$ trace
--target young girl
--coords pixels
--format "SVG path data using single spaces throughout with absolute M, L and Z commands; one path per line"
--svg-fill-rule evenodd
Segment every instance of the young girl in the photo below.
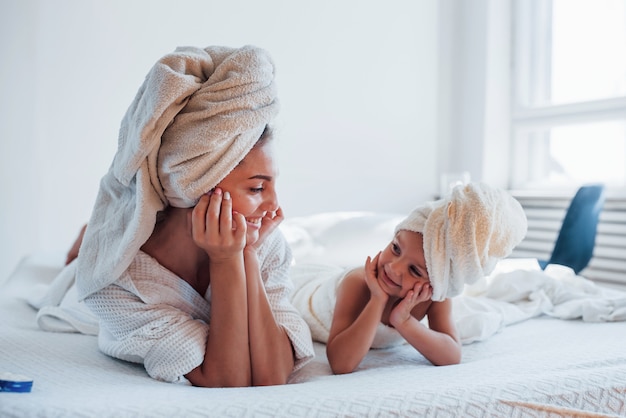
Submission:
M 283 218 L 275 187 L 277 171 L 269 126 L 278 111 L 272 60 L 264 50 L 249 46 L 238 49 L 224 47 L 180 48 L 156 62 L 123 119 L 116 156 L 108 173 L 103 177 L 92 216 L 79 237 L 80 248 L 74 261 L 71 254 L 63 274 L 74 274 L 78 295 L 99 319 L 98 347 L 106 354 L 122 360 L 142 363 L 149 375 L 158 380 L 214 387 L 284 384 L 291 373 L 314 356 L 308 327 L 288 299 L 291 288 L 287 273 L 291 262 L 291 251 L 277 227 Z
M 368 257 L 363 267 L 347 270 L 315 266 L 294 266 L 292 274 L 296 287 L 292 300 L 310 326 L 314 339 L 327 344 L 326 351 L 333 373 L 349 373 L 356 369 L 371 348 L 381 348 L 407 342 L 435 365 L 457 364 L 461 361 L 461 345 L 452 314 L 452 297 L 460 294 L 465 283 L 473 283 L 491 272 L 497 261 L 509 255 L 512 250 L 524 237 L 527 226 L 526 217 L 519 203 L 504 191 L 479 183 L 472 183 L 465 186 L 457 186 L 448 197 L 417 208 L 395 228 L 395 234 L 389 245 L 372 259 Z

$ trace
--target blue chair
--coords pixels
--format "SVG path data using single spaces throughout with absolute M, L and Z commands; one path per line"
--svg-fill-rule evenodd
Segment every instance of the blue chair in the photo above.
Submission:
M 570 203 L 568 208 L 551 255 L 549 260 L 538 260 L 542 270 L 549 264 L 556 264 L 568 266 L 577 274 L 587 266 L 593 254 L 599 216 L 603 208 L 605 200 L 604 186 L 600 184 L 581 186 Z

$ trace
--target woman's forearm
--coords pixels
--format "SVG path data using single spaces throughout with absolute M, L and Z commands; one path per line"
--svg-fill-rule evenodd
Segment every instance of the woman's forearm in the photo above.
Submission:
M 237 260 L 225 263 L 213 263 L 210 268 L 212 294 L 211 305 L 211 316 L 204 360 L 202 364 L 187 375 L 188 380 L 196 386 L 217 387 L 241 387 L 250 386 L 252 381 L 251 372 L 248 333 L 248 318 L 246 286 L 243 255 Z
M 282 384 L 286 382 L 294 367 L 294 353 L 291 342 L 282 326 L 276 321 L 262 281 L 257 254 L 253 251 L 245 251 L 245 265 L 247 286 L 250 351 L 250 358 L 252 373 L 252 382 L 253 386 Z

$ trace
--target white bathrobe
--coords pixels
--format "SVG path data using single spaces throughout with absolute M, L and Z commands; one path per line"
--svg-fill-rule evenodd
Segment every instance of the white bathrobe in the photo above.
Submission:
M 156 379 L 171 382 L 186 382 L 185 375 L 203 362 L 209 330 L 210 313 L 211 309 L 210 285 L 205 295 L 200 295 L 186 282 L 159 264 L 155 259 L 140 251 L 124 274 L 115 283 L 104 288 L 87 297 L 84 302 L 100 319 L 99 346 L 103 352 L 113 357 L 128 361 L 143 363 L 149 375 Z M 279 230 L 267 238 L 259 253 L 262 277 L 271 307 L 277 321 L 285 330 L 292 343 L 296 359 L 294 371 L 313 358 L 314 354 L 309 329 L 289 300 L 292 285 L 287 276 L 292 253 Z

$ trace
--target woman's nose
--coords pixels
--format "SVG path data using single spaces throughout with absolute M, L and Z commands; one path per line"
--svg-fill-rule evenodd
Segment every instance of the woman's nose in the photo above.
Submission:
M 278 199 L 276 191 L 274 188 L 270 188 L 272 189 L 267 190 L 266 194 L 264 195 L 263 210 L 269 212 L 275 212 L 279 207 L 278 203 Z

